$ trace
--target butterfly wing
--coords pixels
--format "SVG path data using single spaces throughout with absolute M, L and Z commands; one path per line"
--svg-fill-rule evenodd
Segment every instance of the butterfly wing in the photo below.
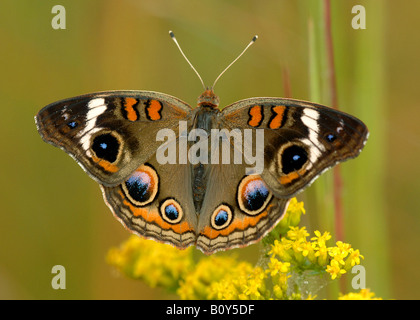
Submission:
M 365 144 L 369 133 L 367 128 L 363 122 L 356 118 L 343 112 L 313 103 L 291 99 L 277 98 L 252 98 L 237 102 L 225 108 L 222 112 L 221 122 L 223 127 L 229 128 L 254 129 L 262 129 L 264 133 L 264 171 L 260 174 L 275 196 L 279 198 L 289 198 L 301 191 L 318 177 L 322 172 L 340 162 L 358 156 Z
M 117 219 L 130 231 L 146 238 L 153 239 L 157 241 L 171 244 L 181 249 L 196 243 L 197 214 L 194 207 L 191 183 L 191 171 L 189 166 L 185 164 L 160 164 L 154 155 L 149 161 L 137 168 L 130 177 L 120 185 L 112 187 L 101 186 L 105 201 Z
M 206 254 L 211 254 L 217 251 L 246 246 L 258 241 L 270 231 L 282 217 L 290 199 L 276 199 L 259 175 L 246 175 L 246 169 L 244 165 L 236 164 L 214 164 L 209 167 L 209 180 L 198 223 L 196 247 Z
M 46 142 L 61 148 L 73 157 L 89 175 L 100 183 L 107 186 L 113 186 L 121 183 L 135 170 L 153 155 L 163 142 L 155 140 L 158 132 L 162 128 L 176 129 L 180 120 L 187 120 L 192 109 L 188 104 L 174 97 L 160 93 L 144 91 L 111 91 L 84 95 L 56 102 L 47 106 L 40 111 L 35 118 L 38 130 L 41 136 Z
M 273 98 L 256 98 L 239 101 L 225 108 L 217 117 L 215 128 L 231 131 L 249 129 L 255 142 L 260 128 L 264 134 L 261 149 L 255 144 L 247 144 L 244 133 L 244 150 L 228 139 L 223 142 L 231 161 L 192 166 L 188 164 L 162 164 L 157 158 L 157 151 L 162 142 L 156 138 L 160 129 L 176 130 L 181 121 L 186 121 L 191 129 L 195 114 L 187 104 L 173 97 L 159 93 L 143 91 L 112 91 L 80 96 L 54 103 L 42 109 L 36 117 L 37 129 L 45 141 L 63 149 L 77 160 L 89 175 L 99 182 L 106 202 L 116 217 L 130 230 L 140 235 L 183 248 L 195 243 L 205 254 L 247 245 L 257 241 L 270 231 L 283 216 L 290 198 L 308 185 L 321 173 L 335 164 L 358 155 L 366 142 L 368 130 L 361 121 L 349 115 L 320 105 L 291 99 Z M 263 167 L 258 173 L 250 174 L 248 170 L 255 156 L 263 156 Z M 169 142 L 179 148 L 181 132 Z M 240 164 L 233 160 L 238 152 L 241 158 Z M 251 151 L 251 157 L 245 150 L 245 143 Z
M 208 254 L 216 251 L 245 246 L 256 242 L 268 233 L 283 216 L 291 197 L 301 191 L 313 181 L 324 171 L 337 163 L 357 156 L 365 144 L 368 134 L 366 126 L 359 120 L 342 112 L 312 103 L 289 99 L 275 98 L 254 98 L 237 102 L 225 108 L 221 113 L 218 124 L 219 129 L 227 129 L 231 135 L 223 142 L 229 145 L 230 159 L 227 163 L 211 164 L 207 166 L 208 184 L 198 222 L 197 247 Z M 240 131 L 243 140 L 241 145 L 231 137 L 234 130 Z M 251 161 L 259 156 L 263 156 L 261 169 Z M 258 133 L 256 129 L 261 129 L 263 133 L 263 141 L 258 141 Z M 242 159 L 235 164 L 235 154 L 238 150 Z M 244 129 L 248 129 L 251 134 L 247 135 Z M 262 142 L 262 148 L 256 145 Z

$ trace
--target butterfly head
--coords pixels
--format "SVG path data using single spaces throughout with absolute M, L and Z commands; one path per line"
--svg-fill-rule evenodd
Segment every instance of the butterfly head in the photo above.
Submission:
M 220 100 L 219 99 L 219 98 L 214 92 L 213 88 L 206 88 L 206 89 L 198 98 L 198 106 L 207 105 L 205 106 L 210 106 L 214 108 L 218 108 Z

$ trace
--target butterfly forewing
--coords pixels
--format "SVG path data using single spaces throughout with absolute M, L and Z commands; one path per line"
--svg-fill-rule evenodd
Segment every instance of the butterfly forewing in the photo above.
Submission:
M 93 178 L 102 184 L 110 186 L 118 184 L 125 180 L 132 172 L 151 157 L 162 142 L 156 140 L 157 133 L 161 128 L 177 129 L 179 120 L 187 120 L 191 107 L 180 100 L 170 96 L 159 93 L 143 91 L 113 91 L 90 94 L 60 101 L 47 106 L 41 110 L 35 118 L 39 133 L 45 141 L 61 148 L 74 157 L 81 166 Z
M 325 170 L 338 163 L 357 156 L 365 145 L 368 135 L 367 127 L 358 119 L 345 113 L 320 105 L 308 102 L 290 99 L 276 98 L 252 98 L 237 102 L 225 108 L 222 112 L 222 118 L 223 126 L 230 128 L 251 128 L 257 130 L 261 129 L 264 133 L 264 171 L 261 175 L 276 197 L 283 198 L 288 198 L 301 191 Z

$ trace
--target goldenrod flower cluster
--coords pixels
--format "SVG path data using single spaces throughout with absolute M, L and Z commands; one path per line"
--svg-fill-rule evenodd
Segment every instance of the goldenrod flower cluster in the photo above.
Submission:
M 151 287 L 163 287 L 175 293 L 182 299 L 290 299 L 315 298 L 311 295 L 302 295 L 296 282 L 291 282 L 292 276 L 301 275 L 310 271 L 311 275 L 316 277 L 328 274 L 331 280 L 338 279 L 360 261 L 363 257 L 358 250 L 353 249 L 350 244 L 339 241 L 333 247 L 329 244 L 331 237 L 330 232 L 315 231 L 311 238 L 305 227 L 298 227 L 301 215 L 305 213 L 302 202 L 298 202 L 294 197 L 290 203 L 285 216 L 271 233 L 264 238 L 265 254 L 258 266 L 253 266 L 250 262 L 240 261 L 231 253 L 218 253 L 211 256 L 204 256 L 196 253 L 194 248 L 179 250 L 170 246 L 132 236 L 118 248 L 113 248 L 109 251 L 107 259 L 109 264 L 113 265 L 122 273 L 131 278 L 142 280 Z M 373 298 L 374 294 L 367 290 L 360 291 L 362 292 L 340 296 L 340 299 L 350 299 Z
M 341 300 L 382 300 L 381 298 L 375 297 L 375 293 L 372 292 L 368 289 L 361 289 L 360 292 L 356 293 L 353 293 L 353 292 L 343 295 L 341 294 L 338 299 Z
M 248 296 L 256 299 L 261 295 L 258 289 L 262 289 L 263 284 L 259 275 L 259 268 L 255 268 L 248 262 L 241 262 L 234 258 L 229 256 L 224 255 L 222 256 L 212 256 L 203 258 L 197 263 L 196 267 L 184 280 L 180 282 L 180 286 L 177 292 L 181 299 L 244 299 Z
M 151 240 L 146 240 L 134 235 L 133 235 L 118 248 L 111 248 L 108 253 L 107 258 L 107 262 L 115 267 L 122 273 L 128 277 L 141 280 L 151 287 L 164 287 L 174 292 L 179 286 L 179 280 L 185 278 L 187 274 L 194 266 L 192 256 L 192 247 L 185 250 L 179 250 L 169 245 L 155 242 Z
M 283 235 L 288 231 L 290 227 L 295 227 L 299 224 L 301 219 L 301 215 L 306 213 L 305 208 L 304 210 L 303 202 L 298 202 L 296 198 L 292 198 L 290 201 L 285 215 L 276 226 L 268 235 L 263 238 L 262 243 L 267 245 L 272 244 L 274 240 L 279 238 Z
M 315 236 L 308 241 L 306 237 L 310 236 L 305 227 L 290 227 L 290 230 L 279 240 L 275 240 L 268 254 L 273 257 L 277 257 L 281 261 L 291 263 L 297 272 L 301 272 L 306 270 L 325 271 L 330 274 L 332 280 L 339 278 L 357 264 L 360 264 L 360 259 L 364 258 L 358 250 L 354 250 L 351 245 L 340 241 L 336 241 L 336 246 L 327 246 L 327 242 L 332 238 L 329 232 L 324 232 L 322 235 L 320 231 L 314 231 Z

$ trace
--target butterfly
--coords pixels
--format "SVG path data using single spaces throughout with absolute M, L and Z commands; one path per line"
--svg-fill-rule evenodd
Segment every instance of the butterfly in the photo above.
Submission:
M 105 202 L 119 221 L 130 231 L 143 237 L 170 244 L 181 249 L 194 245 L 206 254 L 256 243 L 270 231 L 283 217 L 290 199 L 314 181 L 322 172 L 340 162 L 358 156 L 367 141 L 369 132 L 364 123 L 351 115 L 315 103 L 291 99 L 271 97 L 250 98 L 236 102 L 220 110 L 218 97 L 214 92 L 214 85 L 207 89 L 196 71 L 205 89 L 198 99 L 197 107 L 193 108 L 178 98 L 154 91 L 110 91 L 87 94 L 55 102 L 41 109 L 35 118 L 38 131 L 44 141 L 65 150 L 100 185 Z M 183 53 L 174 35 L 169 33 L 191 67 L 195 70 Z M 234 63 L 256 39 L 255 38 L 228 67 Z

